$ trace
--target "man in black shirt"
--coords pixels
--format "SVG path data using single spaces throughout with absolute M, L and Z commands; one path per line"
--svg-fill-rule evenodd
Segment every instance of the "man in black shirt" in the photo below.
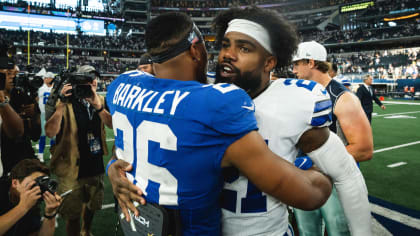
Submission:
M 58 176 L 60 184 L 58 192 L 62 193 L 69 190 L 73 190 L 63 203 L 60 213 L 66 221 L 66 227 L 67 235 L 90 235 L 90 231 L 91 225 L 95 211 L 101 209 L 103 197 L 103 176 L 104 170 L 103 161 L 103 157 L 107 152 L 104 124 L 111 127 L 111 116 L 108 111 L 104 108 L 104 98 L 96 93 L 97 81 L 99 75 L 92 66 L 85 65 L 79 68 L 78 73 L 83 73 L 87 75 L 93 75 L 94 79 L 90 82 L 75 85 L 66 84 L 61 91 L 61 96 L 67 98 L 57 103 L 55 112 L 46 123 L 45 129 L 47 137 L 52 137 L 56 136 L 56 144 L 51 150 L 52 157 L 51 162 L 51 168 L 54 174 Z M 89 88 L 92 93 L 87 97 L 82 97 L 78 91 L 80 87 Z M 80 226 L 80 220 L 82 217 L 82 226 Z

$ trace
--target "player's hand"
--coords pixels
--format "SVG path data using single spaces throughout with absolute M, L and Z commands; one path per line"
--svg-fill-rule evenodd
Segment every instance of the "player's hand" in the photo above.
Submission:
M 20 194 L 19 199 L 19 204 L 24 209 L 27 211 L 31 209 L 37 202 L 41 197 L 41 191 L 39 186 L 34 187 L 35 181 L 27 176 L 22 182 L 17 185 L 17 189 Z
M 383 110 L 387 109 L 386 108 L 385 105 L 382 105 L 381 108 Z
M 138 209 L 134 206 L 133 201 L 136 201 L 143 205 L 146 203 L 145 199 L 142 197 L 143 193 L 138 187 L 128 180 L 126 176 L 126 172 L 132 170 L 132 166 L 129 163 L 122 160 L 117 160 L 109 167 L 108 172 L 108 176 L 110 180 L 112 186 L 113 192 L 124 214 L 127 221 L 131 220 L 127 209 L 131 210 L 137 217 L 139 214 Z
M 45 203 L 45 213 L 47 216 L 51 216 L 57 213 L 57 210 L 60 205 L 61 205 L 62 199 L 56 192 L 54 195 L 47 191 L 45 191 L 42 196 Z
M 72 89 L 72 88 L 71 84 L 65 84 L 62 89 L 61 92 L 61 96 L 66 97 L 68 97 L 72 95 L 71 91 Z

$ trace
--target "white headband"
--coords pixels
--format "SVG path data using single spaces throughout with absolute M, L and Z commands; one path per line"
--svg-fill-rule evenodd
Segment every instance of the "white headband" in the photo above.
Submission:
M 253 38 L 254 39 L 271 54 L 273 53 L 270 45 L 270 37 L 267 30 L 262 26 L 261 25 L 251 21 L 243 19 L 233 19 L 235 20 L 231 20 L 228 24 L 228 27 L 225 33 L 226 34 L 233 31 L 245 34 Z

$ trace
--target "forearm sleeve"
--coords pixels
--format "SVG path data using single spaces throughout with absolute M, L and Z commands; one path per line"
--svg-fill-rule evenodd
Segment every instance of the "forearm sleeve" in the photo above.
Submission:
M 371 214 L 366 185 L 362 174 L 357 166 L 355 161 L 351 155 L 346 150 L 342 142 L 335 133 L 330 133 L 329 139 L 320 148 L 307 154 L 320 169 L 326 174 L 331 177 L 335 186 L 350 228 L 351 234 L 354 236 L 368 236 L 372 235 L 371 224 Z

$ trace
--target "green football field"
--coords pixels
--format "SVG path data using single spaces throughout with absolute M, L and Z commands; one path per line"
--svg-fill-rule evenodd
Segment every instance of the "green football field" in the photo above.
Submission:
M 374 113 L 378 113 L 372 117 L 372 124 L 374 140 L 374 156 L 372 160 L 360 164 L 361 169 L 365 177 L 368 189 L 370 195 L 395 204 L 414 210 L 420 211 L 420 190 L 419 186 L 420 174 L 420 102 L 400 100 L 388 100 L 386 104 L 387 109 L 383 111 L 378 106 L 374 105 Z M 113 199 L 111 187 L 107 177 L 105 177 L 105 190 L 104 209 L 97 212 L 94 219 L 92 232 L 94 236 L 109 235 L 115 235 L 115 228 L 117 220 L 117 216 L 113 209 Z M 65 235 L 65 227 L 63 219 L 59 218 L 58 221 L 59 225 L 55 235 Z M 111 149 L 113 142 L 112 130 L 107 130 L 108 148 Z M 45 156 L 47 160 L 49 155 L 48 146 L 45 150 Z M 104 165 L 108 162 L 110 156 L 104 157 Z M 401 104 L 395 104 L 391 102 L 403 103 Z M 119 231 L 117 235 L 123 235 Z
M 374 155 L 372 160 L 361 163 L 361 169 L 367 183 L 369 194 L 384 200 L 415 210 L 420 210 L 420 190 L 419 185 L 420 173 L 419 169 L 420 165 L 420 102 L 406 101 L 406 104 L 400 104 L 386 103 L 386 110 L 381 110 L 378 106 L 374 105 L 374 113 L 378 114 L 372 118 L 372 125 L 374 141 Z M 399 99 L 394 102 L 404 102 Z M 393 163 L 398 166 L 392 167 Z

